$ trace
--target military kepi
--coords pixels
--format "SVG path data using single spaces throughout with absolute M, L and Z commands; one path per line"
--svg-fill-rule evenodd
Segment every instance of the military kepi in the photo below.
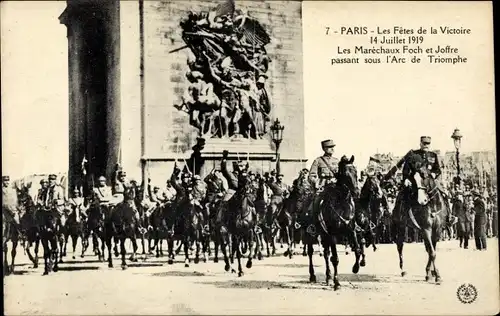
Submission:
M 335 147 L 335 142 L 334 144 L 333 140 L 329 139 L 330 140 L 325 140 L 321 142 L 321 146 L 324 147 Z
M 50 179 L 48 180 L 56 180 L 57 179 L 57 175 L 53 174 L 50 174 L 48 178 Z
M 421 142 L 426 143 L 431 143 L 431 137 L 429 136 L 421 136 L 421 139 L 420 137 Z
M 7 176 L 2 176 L 2 180 L 5 181 L 10 181 L 10 176 L 6 175 Z

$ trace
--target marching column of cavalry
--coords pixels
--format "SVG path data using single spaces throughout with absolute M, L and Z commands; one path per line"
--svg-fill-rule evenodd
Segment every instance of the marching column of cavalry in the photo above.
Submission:
M 11 184 L 9 176 L 3 175 L 2 199 L 4 274 L 14 273 L 17 246 L 21 244 L 34 266 L 38 267 L 40 242 L 43 248 L 44 275 L 57 271 L 67 252 L 68 239 L 72 240 L 74 260 L 77 241 L 81 241 L 81 258 L 89 251 L 113 268 L 113 255 L 121 258 L 121 268 L 127 268 L 126 240 L 131 240 L 132 252 L 127 260 L 138 261 L 138 241 L 142 241 L 142 255 L 168 256 L 168 264 L 173 264 L 176 255 L 182 254 L 186 268 L 192 263 L 206 262 L 210 256 L 217 262 L 222 251 L 225 270 L 243 275 L 242 259 L 246 259 L 246 268 L 251 268 L 254 259 L 261 260 L 276 253 L 276 243 L 285 244 L 284 256 L 293 257 L 297 245 L 302 244 L 302 254 L 309 257 L 310 282 L 316 282 L 313 261 L 314 246 L 319 245 L 326 267 L 326 282 L 333 280 L 334 288 L 340 288 L 337 269 L 339 260 L 337 244 L 353 252 L 355 259 L 351 272 L 356 273 L 367 263 L 365 249 L 372 247 L 375 252 L 378 243 L 395 243 L 399 256 L 401 275 L 405 276 L 403 257 L 404 242 L 423 241 L 429 259 L 425 268 L 427 281 L 442 281 L 435 263 L 437 242 L 446 238 L 459 238 L 461 247 L 468 248 L 469 237 L 474 237 L 477 249 L 486 250 L 487 228 L 491 211 L 496 203 L 496 193 L 487 200 L 477 188 L 465 188 L 459 184 L 449 190 L 442 187 L 440 180 L 441 171 L 437 155 L 429 149 L 432 138 L 422 135 L 419 149 L 409 151 L 387 174 L 362 172 L 359 180 L 353 157 L 334 158 L 334 140 L 326 140 L 321 143 L 324 154 L 313 161 L 311 168 L 301 170 L 291 187 L 283 182 L 283 175 L 274 171 L 261 174 L 253 172 L 245 162 L 234 160 L 231 171 L 228 167 L 228 151 L 224 151 L 220 167 L 213 169 L 204 179 L 185 168 L 182 172 L 176 163 L 172 174 L 165 187 L 152 186 L 150 178 L 145 186 L 127 178 L 126 171 L 118 167 L 111 182 L 102 175 L 84 197 L 81 188 L 74 188 L 67 200 L 55 174 L 40 181 L 40 187 L 35 195 L 30 194 L 31 183 Z M 402 183 L 394 178 L 397 170 L 402 168 Z M 11 261 L 8 263 L 8 242 L 11 242 Z M 335 270 L 332 279 L 330 262 Z M 236 258 L 237 267 L 233 267 Z

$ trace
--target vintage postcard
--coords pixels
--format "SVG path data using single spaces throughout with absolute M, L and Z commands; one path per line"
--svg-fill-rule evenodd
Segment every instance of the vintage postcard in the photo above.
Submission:
M 1 34 L 3 303 L 4 314 L 71 315 L 265 314 L 336 315 L 495 315 L 500 310 L 497 180 L 492 2 L 417 1 L 141 0 L 72 0 L 64 1 L 1 1 Z

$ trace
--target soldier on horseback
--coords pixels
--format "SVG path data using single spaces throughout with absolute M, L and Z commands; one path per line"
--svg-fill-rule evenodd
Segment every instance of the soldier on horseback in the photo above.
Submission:
M 98 184 L 97 186 L 93 188 L 93 191 L 94 197 L 98 204 L 107 206 L 113 199 L 112 188 L 106 184 L 106 179 L 103 175 L 98 178 Z
M 48 188 L 49 183 L 47 179 L 41 179 L 40 182 L 40 189 L 38 189 L 37 194 L 34 200 L 36 204 L 40 206 L 43 205 L 44 205 L 44 198 L 46 194 L 46 191 Z
M 308 209 L 308 213 L 315 219 L 321 201 L 323 197 L 322 193 L 325 186 L 335 184 L 335 178 L 338 171 L 338 166 L 339 160 L 333 156 L 335 145 L 334 141 L 329 139 L 321 142 L 321 144 L 324 154 L 314 160 L 309 171 L 310 175 L 321 175 L 315 185 L 316 193 L 314 198 Z M 315 231 L 314 225 L 311 223 L 309 228 L 311 231 Z
M 271 179 L 268 183 L 270 190 L 271 188 L 272 194 L 270 204 L 271 210 L 273 214 L 274 214 L 283 207 L 283 203 L 285 199 L 289 196 L 290 192 L 290 187 L 283 182 L 283 174 L 280 173 L 276 179 L 277 180 Z
M 10 181 L 10 176 L 2 176 L 2 214 L 4 218 L 4 216 L 13 217 L 7 220 L 12 221 L 15 225 L 19 225 L 20 221 L 18 205 L 18 197 L 16 189 L 11 186 Z
M 49 177 L 49 185 L 46 191 L 45 196 L 45 200 L 44 205 L 47 210 L 56 208 L 59 211 L 65 202 L 64 192 L 62 187 L 56 183 L 57 175 L 51 174 Z
M 384 180 L 390 180 L 397 170 L 403 166 L 403 189 L 396 199 L 396 204 L 402 203 L 402 208 L 405 213 L 409 213 L 415 192 L 413 188 L 415 185 L 413 178 L 420 167 L 428 168 L 432 177 L 437 180 L 441 174 L 439 159 L 436 153 L 430 151 L 431 137 L 427 136 L 422 136 L 420 139 L 420 149 L 416 150 L 411 150 L 402 158 L 398 162 L 395 166 L 390 169 L 388 173 L 384 176 Z

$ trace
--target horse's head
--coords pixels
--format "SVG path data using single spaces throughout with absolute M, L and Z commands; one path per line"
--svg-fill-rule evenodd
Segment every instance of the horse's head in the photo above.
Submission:
M 369 198 L 380 199 L 383 197 L 383 193 L 381 185 L 379 178 L 375 175 L 368 175 L 364 184 L 361 190 L 360 198 Z
M 131 184 L 127 186 L 126 187 L 123 194 L 124 196 L 124 200 L 127 201 L 134 200 L 136 197 L 137 196 L 136 191 L 136 186 L 133 184 Z
M 417 191 L 417 202 L 421 205 L 426 205 L 429 201 L 429 197 L 428 192 L 433 191 L 436 187 L 435 181 L 431 175 L 429 169 L 425 165 L 421 164 L 417 164 L 417 168 L 413 178 Z
M 344 155 L 339 162 L 338 167 L 339 165 L 338 174 L 338 184 L 342 185 L 347 187 L 352 194 L 357 197 L 359 194 L 357 175 L 357 168 L 353 165 L 354 159 L 354 155 L 349 159 Z
M 32 181 L 27 184 L 21 183 L 21 185 L 15 184 L 16 193 L 17 193 L 18 202 L 19 206 L 23 209 L 28 209 L 32 207 L 34 205 L 33 198 L 30 193 L 30 189 L 32 184 Z

